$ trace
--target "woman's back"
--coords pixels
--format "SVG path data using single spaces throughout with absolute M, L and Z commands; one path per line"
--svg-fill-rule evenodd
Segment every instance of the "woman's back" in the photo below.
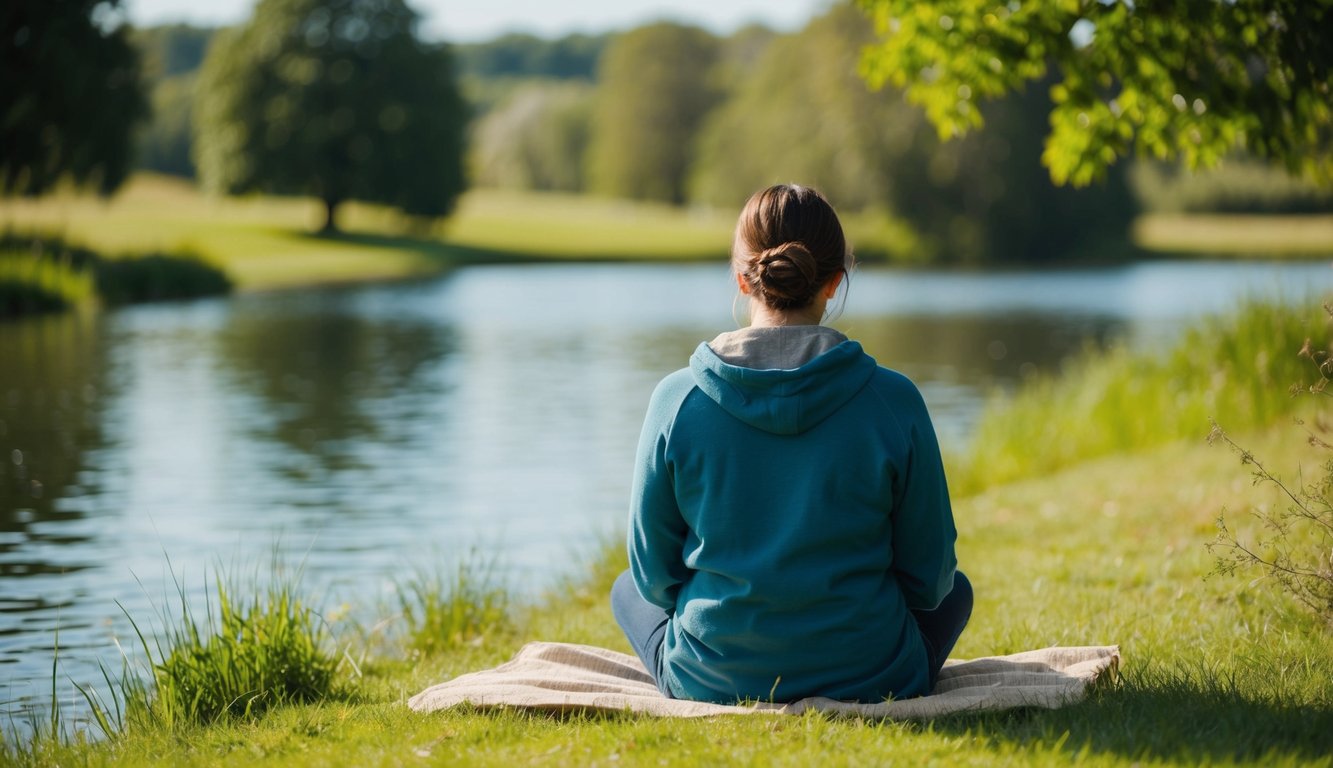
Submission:
M 660 536 L 631 536 L 631 570 L 637 582 L 656 586 L 650 598 L 680 607 L 665 638 L 663 675 L 676 696 L 724 701 L 748 698 L 787 700 L 812 695 L 868 700 L 923 693 L 928 684 L 924 651 L 908 607 L 933 606 L 949 591 L 953 569 L 953 526 L 930 421 L 914 386 L 902 376 L 876 366 L 857 344 L 824 327 L 799 326 L 743 330 L 698 347 L 689 368 L 665 379 L 654 396 L 642 438 L 653 446 L 640 473 L 671 483 L 669 489 L 638 483 L 639 526 L 685 531 L 679 547 L 661 547 Z M 811 356 L 793 369 L 761 368 L 763 348 L 807 348 Z M 690 576 L 674 585 L 671 570 L 681 563 Z M 912 542 L 901 557 L 895 551 L 896 537 Z M 935 494 L 926 504 L 912 494 Z M 915 584 L 913 594 L 905 594 L 902 583 Z

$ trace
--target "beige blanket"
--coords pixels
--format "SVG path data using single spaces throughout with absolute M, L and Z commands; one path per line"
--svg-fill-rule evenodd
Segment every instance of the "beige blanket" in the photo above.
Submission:
M 431 687 L 411 698 L 407 704 L 416 711 L 433 711 L 465 703 L 480 707 L 512 707 L 554 711 L 626 711 L 666 717 L 698 717 L 725 714 L 797 714 L 811 709 L 870 718 L 925 719 L 955 713 L 1026 707 L 1056 708 L 1081 700 L 1093 682 L 1115 674 L 1119 659 L 1118 646 L 1055 647 L 1003 656 L 947 662 L 931 696 L 870 704 L 845 702 L 824 698 L 809 698 L 787 704 L 764 703 L 729 705 L 669 699 L 661 695 L 637 657 L 590 646 L 535 641 L 523 647 L 513 659 L 493 669 L 471 673 Z

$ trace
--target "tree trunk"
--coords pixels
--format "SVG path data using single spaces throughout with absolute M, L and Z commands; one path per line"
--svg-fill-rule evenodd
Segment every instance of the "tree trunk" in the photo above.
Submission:
M 336 223 L 336 208 L 340 204 L 340 200 L 325 198 L 323 201 L 325 208 L 325 220 L 320 234 L 330 235 L 339 233 Z

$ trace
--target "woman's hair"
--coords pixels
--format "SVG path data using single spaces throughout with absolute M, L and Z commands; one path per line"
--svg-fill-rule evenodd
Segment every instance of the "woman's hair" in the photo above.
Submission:
M 777 310 L 801 309 L 811 304 L 820 290 L 832 276 L 849 268 L 850 258 L 842 228 L 832 207 L 818 191 L 808 187 L 784 184 L 770 187 L 751 195 L 738 219 L 731 257 L 733 269 L 749 284 L 752 294 L 770 308 Z

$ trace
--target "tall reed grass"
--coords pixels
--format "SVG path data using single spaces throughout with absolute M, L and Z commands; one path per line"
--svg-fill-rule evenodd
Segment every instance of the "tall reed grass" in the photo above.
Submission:
M 1214 419 L 1233 430 L 1268 425 L 1294 408 L 1289 389 L 1311 376 L 1300 352 L 1308 338 L 1327 348 L 1329 318 L 1316 302 L 1263 303 L 1251 301 L 1243 303 L 1232 314 L 1200 321 L 1188 328 L 1176 346 L 1164 354 L 1144 355 L 1119 346 L 1108 351 L 1088 350 L 1066 364 L 1060 372 L 1027 380 L 1014 396 L 996 396 L 983 412 L 967 456 L 950 458 L 950 481 L 955 492 L 962 495 L 1008 481 L 1042 475 L 1088 459 L 1149 448 L 1178 439 L 1207 437 Z
M 204 616 L 199 616 L 183 583 L 176 579 L 177 605 L 174 616 L 161 609 L 156 617 L 161 626 L 156 634 L 127 613 L 144 660 L 138 667 L 127 656 L 119 679 L 102 669 L 110 694 L 103 699 L 90 688 L 81 688 L 102 731 L 110 737 L 132 728 L 158 728 L 171 730 L 190 725 L 206 724 L 228 717 L 253 718 L 271 707 L 323 699 L 332 693 L 338 664 L 330 628 L 299 592 L 299 576 L 286 579 L 276 562 L 271 576 L 246 585 L 219 574 L 214 580 L 214 593 L 205 600 Z
M 118 674 L 102 667 L 103 688 L 75 683 L 89 707 L 91 720 L 103 735 L 114 740 L 132 733 L 170 733 L 224 721 L 251 721 L 271 709 L 353 695 L 349 679 L 339 674 L 344 659 L 357 672 L 348 652 L 338 652 L 332 630 L 301 588 L 299 573 L 289 578 L 276 558 L 268 572 L 244 581 L 218 573 L 208 595 L 192 595 L 173 570 L 173 610 L 156 609 L 151 624 L 124 611 L 134 632 L 135 656 L 122 647 L 122 666 Z M 423 567 L 397 585 L 396 596 L 407 630 L 399 648 L 410 658 L 439 655 L 516 632 L 510 591 L 500 580 L 496 561 L 472 553 L 450 566 Z M 0 764 L 56 764 L 86 740 L 84 732 L 70 732 L 55 695 L 59 663 L 53 659 L 50 713 L 34 712 L 27 728 L 0 729 Z
M 473 551 L 450 568 L 443 565 L 417 568 L 413 575 L 396 584 L 396 594 L 401 614 L 406 624 L 405 644 L 407 652 L 427 656 L 439 654 L 468 643 L 480 643 L 489 638 L 511 632 L 514 628 L 510 591 L 499 578 L 496 559 L 483 559 Z

